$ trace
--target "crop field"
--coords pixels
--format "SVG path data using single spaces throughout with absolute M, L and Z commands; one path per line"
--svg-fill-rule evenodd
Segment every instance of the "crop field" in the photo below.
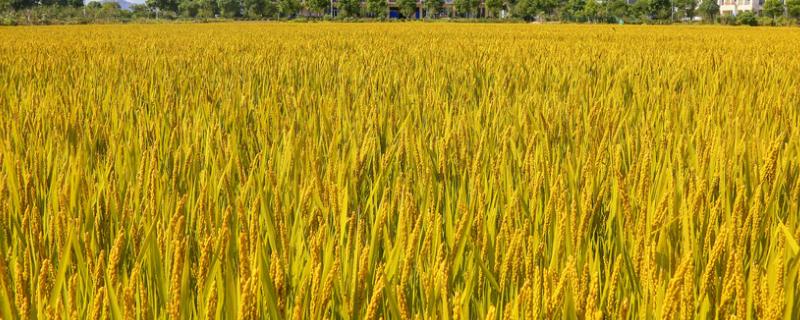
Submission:
M 646 319 L 798 319 L 800 307 L 800 29 L 759 28 L 423 23 L 237 23 L 27 27 L 0 28 L 0 319 Z

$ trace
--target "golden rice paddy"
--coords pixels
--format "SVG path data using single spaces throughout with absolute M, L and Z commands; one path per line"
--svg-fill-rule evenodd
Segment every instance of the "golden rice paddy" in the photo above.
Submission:
M 28 27 L 0 28 L 0 319 L 797 319 L 800 315 L 800 61 L 800 29 L 695 27 L 450 24 L 442 23 L 333 24 L 253 23 Z

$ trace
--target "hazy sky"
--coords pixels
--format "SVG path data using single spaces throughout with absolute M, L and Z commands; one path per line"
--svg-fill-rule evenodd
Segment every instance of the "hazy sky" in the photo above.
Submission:
M 134 3 L 141 4 L 145 3 L 146 0 L 124 0 L 130 3 Z M 104 2 L 101 0 L 84 0 L 84 3 L 89 3 L 87 2 L 93 1 Z

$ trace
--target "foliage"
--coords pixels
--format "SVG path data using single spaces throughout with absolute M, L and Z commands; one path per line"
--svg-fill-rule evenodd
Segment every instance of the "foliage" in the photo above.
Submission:
M 627 3 L 627 0 L 608 0 L 606 4 L 607 8 L 608 15 L 618 21 L 628 16 L 630 11 L 630 7 Z
M 762 10 L 762 14 L 772 18 L 774 24 L 774 19 L 784 14 L 784 8 L 782 0 L 765 0 Z
M 198 2 L 194 0 L 180 0 L 178 7 L 179 13 L 184 17 L 192 18 L 197 16 L 199 11 L 200 7 Z
M 5 6 L 15 10 L 21 10 L 30 8 L 34 6 L 37 2 L 34 0 L 8 0 L 8 1 Z
M 388 8 L 387 1 L 383 0 L 366 0 L 365 10 L 368 15 L 372 17 L 385 18 L 388 14 Z
M 277 0 L 276 9 L 280 17 L 292 17 L 298 13 L 301 10 L 302 6 L 299 0 Z
M 564 20 L 571 21 L 582 21 L 585 17 L 584 13 L 584 9 L 587 3 L 587 0 L 568 0 L 563 10 L 563 14 Z
M 786 2 L 787 12 L 789 16 L 796 19 L 800 19 L 800 0 L 787 0 Z
M 146 0 L 147 6 L 151 8 L 156 8 L 164 12 L 176 12 L 174 13 L 180 12 L 178 7 L 180 2 L 177 0 Z M 219 0 L 224 1 L 226 0 Z
M 742 12 L 737 15 L 736 18 L 737 23 L 742 25 L 757 26 L 758 22 L 757 18 L 754 13 L 750 11 L 745 11 L 747 12 Z
M 396 0 L 395 4 L 398 11 L 405 17 L 416 17 L 418 9 L 425 17 L 435 18 L 447 13 L 448 17 L 463 19 L 467 21 L 515 22 L 522 21 L 555 21 L 605 23 L 625 22 L 630 23 L 667 24 L 677 22 L 692 22 L 697 14 L 712 24 L 717 21 L 733 25 L 741 24 L 737 17 L 719 17 L 720 8 L 717 1 L 687 0 L 639 0 L 632 2 L 624 0 L 487 0 L 483 3 L 479 0 L 451 0 L 445 12 L 445 0 Z M 155 18 L 171 20 L 179 17 L 201 21 L 216 18 L 243 20 L 254 20 L 288 18 L 303 21 L 308 18 L 332 19 L 331 0 L 147 0 L 147 10 L 140 5 L 126 10 L 107 8 L 103 11 L 101 2 L 97 2 L 85 13 L 77 14 L 70 8 L 81 8 L 84 0 L 0 0 L 0 24 L 33 24 L 111 22 L 127 22 L 133 19 L 151 19 Z M 788 0 L 785 6 L 780 0 L 767 0 L 760 16 L 744 17 L 748 24 L 771 25 L 790 25 L 795 23 L 800 16 L 800 0 Z M 380 0 L 340 0 L 335 3 L 340 17 L 352 18 L 385 19 L 389 12 L 388 2 Z M 500 18 L 501 10 L 507 14 Z M 770 16 L 771 21 L 763 17 Z M 674 4 L 675 12 L 671 12 Z
M 136 4 L 131 6 L 131 12 L 133 17 L 136 18 L 145 19 L 154 18 L 154 14 L 150 8 L 143 4 Z
M 307 8 L 309 10 L 319 16 L 323 16 L 330 11 L 331 0 L 307 0 L 303 2 Z
M 696 11 L 698 7 L 698 0 L 674 0 L 673 4 L 674 3 L 677 9 L 683 16 L 687 18 L 691 21 L 696 15 Z M 716 1 L 714 0 L 704 0 L 707 1 Z
M 241 16 L 242 12 L 242 3 L 238 0 L 217 0 L 217 5 L 220 15 L 227 18 L 233 18 Z
M 600 4 L 595 0 L 586 0 L 586 4 L 583 9 L 583 16 L 587 18 L 591 22 L 597 22 L 600 16 Z
M 409 19 L 413 19 L 418 9 L 417 4 L 417 0 L 396 0 L 400 11 L 404 18 Z
M 504 4 L 503 0 L 485 0 L 484 2 L 487 14 L 488 17 L 497 18 L 500 16 L 500 11 L 504 8 Z
M 422 0 L 425 10 L 425 14 L 427 18 L 436 18 L 440 12 L 443 8 L 444 2 L 444 0 Z
M 653 19 L 664 20 L 671 19 L 672 15 L 672 0 L 650 0 L 649 5 L 650 3 L 649 14 Z
M 453 6 L 457 14 L 463 17 L 475 17 L 480 7 L 480 0 L 453 0 Z
M 100 10 L 109 15 L 119 14 L 118 13 L 121 9 L 121 7 L 119 3 L 115 2 L 103 2 L 101 6 Z
M 514 7 L 514 13 L 516 17 L 529 21 L 553 14 L 553 13 L 558 3 L 554 0 L 519 0 Z
M 708 21 L 713 23 L 720 12 L 720 7 L 716 0 L 701 0 L 700 4 L 698 9 L 703 17 Z
M 338 3 L 337 3 L 340 14 L 345 17 L 356 17 L 360 16 L 361 12 L 361 5 L 360 0 L 338 0 Z
M 266 17 L 270 17 L 274 15 L 275 7 L 271 0 L 243 0 L 243 6 L 244 14 L 247 18 L 252 19 L 262 19 Z
M 206 19 L 215 17 L 215 16 L 219 11 L 218 6 L 216 0 L 194 0 L 198 5 L 197 17 Z
M 538 0 L 519 0 L 514 7 L 513 13 L 515 17 L 522 19 L 526 21 L 530 21 L 535 20 L 540 11 L 538 5 Z

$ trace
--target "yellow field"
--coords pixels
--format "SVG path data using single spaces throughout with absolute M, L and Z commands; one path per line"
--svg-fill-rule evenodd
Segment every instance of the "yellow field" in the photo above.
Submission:
M 449 24 L 286 24 L 139 25 L 0 28 L 0 318 L 7 319 L 666 319 L 797 319 L 800 315 L 800 105 L 800 29 L 752 28 Z

